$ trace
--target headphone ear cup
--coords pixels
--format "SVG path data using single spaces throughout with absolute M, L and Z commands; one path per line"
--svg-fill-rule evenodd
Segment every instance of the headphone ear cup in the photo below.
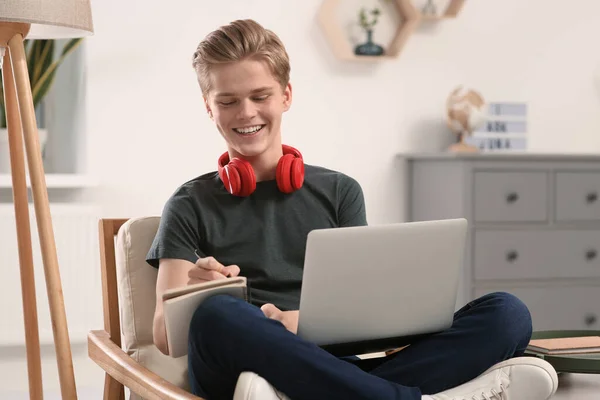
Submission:
M 305 168 L 303 160 L 299 158 L 295 158 L 292 162 L 291 169 L 291 184 L 293 189 L 296 190 L 300 189 L 303 185 L 304 179 Z
M 256 178 L 253 169 L 249 163 L 245 161 L 238 159 L 234 159 L 229 163 L 234 166 L 238 173 L 240 183 L 239 188 L 237 195 L 244 197 L 248 196 L 253 193 L 256 187 Z
M 279 190 L 284 193 L 291 193 L 293 190 L 292 184 L 291 167 L 294 160 L 294 156 L 287 154 L 280 158 L 277 166 L 276 177 L 277 182 Z
M 233 195 L 238 195 L 241 188 L 241 182 L 239 174 L 234 165 L 228 164 L 223 167 L 220 174 L 221 178 L 223 182 L 224 186 L 229 193 Z

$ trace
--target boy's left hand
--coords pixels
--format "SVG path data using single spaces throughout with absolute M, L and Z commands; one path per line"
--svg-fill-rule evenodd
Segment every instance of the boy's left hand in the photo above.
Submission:
M 261 309 L 267 318 L 273 319 L 279 321 L 292 333 L 297 334 L 299 311 L 282 311 L 272 304 L 269 303 L 262 306 Z

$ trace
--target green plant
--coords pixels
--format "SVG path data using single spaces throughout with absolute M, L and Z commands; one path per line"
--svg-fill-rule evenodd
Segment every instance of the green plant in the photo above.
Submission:
M 76 38 L 68 41 L 63 47 L 59 57 L 55 60 L 55 52 L 56 40 L 47 39 L 25 40 L 24 44 L 26 53 L 27 64 L 32 91 L 33 103 L 36 110 L 53 85 L 57 69 L 67 56 L 75 50 L 82 42 L 84 38 Z M 0 82 L 0 119 L 0 128 L 6 128 L 6 117 L 4 113 L 4 96 L 2 82 Z
M 376 7 L 371 10 L 370 13 L 372 17 L 371 21 L 368 20 L 367 14 L 367 10 L 363 7 L 359 13 L 359 22 L 360 26 L 366 30 L 372 29 L 378 22 L 378 18 L 381 13 L 380 9 Z
M 381 10 L 379 7 L 375 7 L 368 12 L 364 7 L 359 10 L 359 25 L 364 29 L 368 31 L 370 30 L 377 24 L 379 16 L 381 15 Z M 368 15 L 369 13 L 372 17 L 371 21 L 368 20 Z M 386 0 L 384 1 L 388 2 L 391 0 Z

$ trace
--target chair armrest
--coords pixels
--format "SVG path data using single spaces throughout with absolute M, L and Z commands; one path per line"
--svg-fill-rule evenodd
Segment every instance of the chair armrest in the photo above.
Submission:
M 202 399 L 180 388 L 142 366 L 134 360 L 124 351 L 111 340 L 108 333 L 103 330 L 91 331 L 88 335 L 88 354 L 90 358 L 112 377 L 132 391 L 149 400 L 202 400 Z

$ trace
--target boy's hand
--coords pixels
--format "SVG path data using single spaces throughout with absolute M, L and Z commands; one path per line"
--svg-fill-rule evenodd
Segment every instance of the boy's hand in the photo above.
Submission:
M 273 319 L 279 321 L 292 333 L 297 334 L 298 323 L 299 315 L 299 311 L 282 311 L 272 304 L 269 303 L 262 306 L 261 309 L 267 318 Z
M 188 273 L 188 285 L 221 279 L 225 279 L 228 277 L 234 277 L 239 275 L 241 269 L 236 265 L 225 266 L 212 257 L 206 257 L 202 258 L 199 258 L 195 264 L 195 267 L 191 268 Z

